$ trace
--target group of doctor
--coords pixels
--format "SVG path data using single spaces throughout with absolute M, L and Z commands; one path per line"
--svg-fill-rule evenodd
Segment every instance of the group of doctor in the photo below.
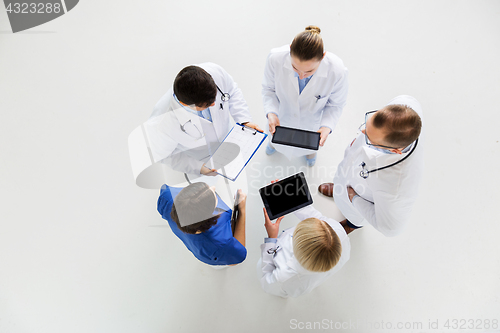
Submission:
M 401 233 L 407 223 L 423 170 L 422 110 L 419 103 L 411 96 L 398 96 L 382 108 L 366 113 L 359 135 L 349 144 L 332 182 L 320 185 L 319 190 L 322 194 L 332 197 L 346 219 L 340 222 L 323 215 L 311 206 L 298 210 L 295 214 L 301 221 L 297 226 L 279 233 L 280 218 L 274 223 L 270 221 L 264 208 L 265 226 L 268 235 L 261 246 L 261 258 L 258 264 L 259 278 L 264 291 L 283 297 L 296 297 L 310 291 L 340 269 L 349 258 L 350 248 L 348 234 L 368 223 L 388 237 Z M 145 126 L 153 158 L 169 165 L 172 169 L 195 175 L 216 175 L 215 170 L 206 167 L 205 163 L 231 129 L 231 119 L 262 132 L 261 128 L 253 122 L 240 89 L 224 69 L 212 62 L 183 68 L 174 80 L 173 88 L 161 98 Z M 321 147 L 335 128 L 346 102 L 348 88 L 347 71 L 340 58 L 324 49 L 319 27 L 309 26 L 294 38 L 291 44 L 271 50 L 266 63 L 262 88 L 264 107 L 268 121 L 267 131 L 272 135 L 277 125 L 319 132 Z M 162 185 L 157 209 L 176 235 L 199 260 L 214 267 L 223 267 L 240 263 L 246 258 L 245 231 L 246 195 L 240 191 L 239 215 L 235 224 L 231 225 L 231 210 L 217 195 L 214 188 L 204 183 L 194 183 L 184 188 Z M 274 144 L 269 141 L 265 149 L 268 155 L 279 152 L 289 157 L 304 155 L 308 166 L 314 166 L 316 159 L 316 151 Z

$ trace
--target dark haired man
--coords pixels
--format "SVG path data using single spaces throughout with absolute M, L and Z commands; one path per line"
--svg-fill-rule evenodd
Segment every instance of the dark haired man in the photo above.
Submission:
M 196 258 L 207 264 L 217 266 L 238 264 L 245 260 L 247 252 L 245 246 L 245 223 L 246 195 L 239 189 L 239 214 L 233 231 L 231 225 L 232 210 L 222 201 L 214 191 L 214 187 L 210 187 L 205 183 L 194 183 L 184 188 L 171 187 L 163 185 L 158 199 L 157 210 L 168 223 L 174 234 L 180 239 Z
M 387 105 L 379 110 L 367 112 L 365 116 L 365 123 L 360 127 L 361 133 L 352 142 L 345 152 L 344 158 L 338 167 L 333 182 L 320 185 L 319 190 L 323 195 L 333 196 L 336 204 L 347 220 L 343 222 L 343 226 L 349 232 L 368 223 L 386 236 L 395 236 L 401 233 L 410 218 L 411 209 L 417 196 L 417 192 L 423 171 L 423 157 L 422 112 L 419 102 L 411 96 L 402 95 L 395 98 Z
M 235 121 L 252 128 L 262 131 L 256 124 L 252 123 L 248 107 L 241 91 L 228 73 L 221 67 L 212 63 L 204 63 L 199 65 L 186 67 L 179 72 L 174 81 L 173 87 L 164 95 L 156 105 L 150 118 L 144 125 L 144 129 L 147 135 L 151 156 L 154 162 L 162 161 L 174 169 L 185 173 L 197 175 L 215 175 L 214 171 L 204 166 L 209 157 L 217 148 L 229 132 Z

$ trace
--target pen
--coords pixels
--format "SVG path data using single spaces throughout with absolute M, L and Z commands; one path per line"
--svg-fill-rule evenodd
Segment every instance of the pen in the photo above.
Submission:
M 322 96 L 318 95 L 314 97 L 316 97 L 316 104 L 318 101 L 321 97 Z

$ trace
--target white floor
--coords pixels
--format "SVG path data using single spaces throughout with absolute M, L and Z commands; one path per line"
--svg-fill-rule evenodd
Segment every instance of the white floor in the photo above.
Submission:
M 498 331 L 500 316 L 499 173 L 500 135 L 500 1 L 486 1 L 295 1 L 107 1 L 83 0 L 67 15 L 22 33 L 11 34 L 5 10 L 0 11 L 0 333 L 108 332 L 281 332 L 311 327 L 321 331 L 384 332 L 469 332 Z M 259 87 L 268 50 L 290 42 L 294 35 L 310 24 L 320 25 L 327 49 L 339 55 L 349 69 L 350 91 L 347 105 L 338 126 L 319 155 L 317 166 L 308 170 L 300 159 L 290 163 L 281 156 L 267 157 L 261 148 L 248 168 L 249 193 L 247 231 L 248 256 L 244 264 L 224 270 L 214 270 L 197 261 L 175 237 L 156 211 L 157 191 L 138 188 L 133 181 L 127 146 L 127 135 L 147 118 L 157 100 L 166 92 L 177 72 L 188 64 L 212 61 L 222 65 L 239 83 L 256 122 L 265 126 Z M 352 234 L 352 258 L 340 272 L 310 294 L 297 299 L 284 300 L 262 292 L 255 275 L 260 245 L 265 234 L 257 188 L 272 179 L 303 169 L 312 188 L 325 181 L 330 181 L 346 146 L 352 138 L 366 111 L 376 109 L 400 93 L 414 95 L 424 107 L 427 137 L 425 175 L 409 229 L 398 238 L 386 238 L 369 226 Z M 332 201 L 314 194 L 315 206 L 329 216 L 340 217 Z M 297 222 L 293 216 L 285 218 L 284 227 Z

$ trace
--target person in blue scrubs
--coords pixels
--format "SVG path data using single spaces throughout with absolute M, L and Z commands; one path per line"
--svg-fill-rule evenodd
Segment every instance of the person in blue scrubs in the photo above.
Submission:
M 225 204 L 215 192 L 214 187 L 210 187 L 205 183 L 194 183 L 184 188 L 170 187 L 164 184 L 161 188 L 157 206 L 158 211 L 164 219 L 168 221 L 170 228 L 192 253 L 197 259 L 209 265 L 232 265 L 240 263 L 245 260 L 247 253 L 245 246 L 245 219 L 246 195 L 239 189 L 239 215 L 233 232 L 231 225 L 232 210 Z

